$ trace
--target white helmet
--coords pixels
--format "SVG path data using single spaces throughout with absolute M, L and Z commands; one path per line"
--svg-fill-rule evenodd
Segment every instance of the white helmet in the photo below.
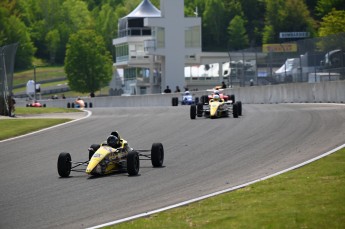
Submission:
M 216 101 L 220 100 L 220 96 L 217 94 L 216 93 L 213 97 L 214 100 Z
M 219 90 L 215 90 L 214 93 L 215 94 L 219 95 L 219 93 L 220 95 Z

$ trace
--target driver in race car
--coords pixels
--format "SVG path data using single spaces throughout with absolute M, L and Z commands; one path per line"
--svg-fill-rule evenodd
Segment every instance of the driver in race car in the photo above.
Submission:
M 212 99 L 212 102 L 216 101 L 223 102 L 223 101 L 218 94 L 215 94 Z
M 109 135 L 111 136 L 108 136 L 107 141 L 107 145 L 111 147 L 117 149 L 115 148 L 120 148 L 122 145 L 120 140 L 117 136 L 113 135 Z
M 111 147 L 116 149 L 120 148 L 125 149 L 129 151 L 134 150 L 128 145 L 127 141 L 120 137 L 120 136 L 117 131 L 115 131 L 111 133 L 109 137 L 108 135 L 107 141 L 102 144 L 103 145 L 107 145 Z

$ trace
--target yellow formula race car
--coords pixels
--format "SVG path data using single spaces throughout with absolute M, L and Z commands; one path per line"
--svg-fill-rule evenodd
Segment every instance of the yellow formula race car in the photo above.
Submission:
M 105 143 L 99 144 L 92 144 L 89 149 L 89 160 L 82 162 L 72 161 L 71 154 L 64 152 L 60 153 L 58 158 L 57 165 L 58 174 L 62 177 L 68 177 L 71 171 L 78 172 L 85 172 L 85 173 L 93 176 L 110 174 L 116 172 L 126 172 L 131 176 L 138 175 L 140 166 L 140 160 L 151 160 L 153 167 L 162 167 L 164 159 L 164 151 L 162 143 L 153 143 L 151 150 L 135 150 L 128 145 L 127 141 L 121 138 L 117 132 L 112 132 Z
M 212 99 L 209 100 L 207 104 L 200 103 L 196 105 L 191 105 L 190 110 L 190 117 L 191 119 L 195 119 L 197 115 L 197 117 L 203 117 L 214 119 L 212 118 L 229 117 L 231 113 L 232 114 L 234 118 L 238 118 L 242 113 L 242 103 L 239 101 L 232 103 L 232 101 L 224 101 L 224 99 L 221 99 L 219 95 L 214 95 Z

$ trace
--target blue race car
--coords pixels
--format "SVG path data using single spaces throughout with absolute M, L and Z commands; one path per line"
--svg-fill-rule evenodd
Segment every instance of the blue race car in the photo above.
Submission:
M 182 97 L 181 105 L 182 104 L 183 105 L 190 105 L 195 104 L 195 100 L 194 102 L 193 97 L 189 91 L 185 91 Z

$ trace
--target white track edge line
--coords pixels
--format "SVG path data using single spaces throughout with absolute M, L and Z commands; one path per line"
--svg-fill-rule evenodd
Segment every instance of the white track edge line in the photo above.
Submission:
M 190 204 L 207 198 L 216 196 L 221 194 L 239 189 L 258 182 L 261 181 L 268 179 L 281 174 L 301 167 L 329 155 L 345 147 L 345 144 L 342 145 L 337 147 L 327 152 L 316 157 L 299 164 L 278 172 L 253 181 L 236 186 L 223 190 L 206 195 L 200 197 L 185 201 L 172 205 L 158 209 L 139 214 L 125 218 L 106 223 L 92 227 L 86 228 L 89 229 L 96 229 L 108 226 L 114 225 L 132 220 L 148 216 L 154 214 L 158 213 L 175 208 Z
M 0 143 L 1 143 L 14 140 L 17 139 L 28 136 L 48 130 L 65 125 L 82 120 L 88 118 L 92 115 L 92 112 L 88 110 L 83 110 L 83 112 L 87 112 L 87 115 L 81 118 L 72 120 L 64 123 L 59 124 L 46 128 L 26 134 L 22 135 L 7 139 L 3 140 L 0 141 Z

